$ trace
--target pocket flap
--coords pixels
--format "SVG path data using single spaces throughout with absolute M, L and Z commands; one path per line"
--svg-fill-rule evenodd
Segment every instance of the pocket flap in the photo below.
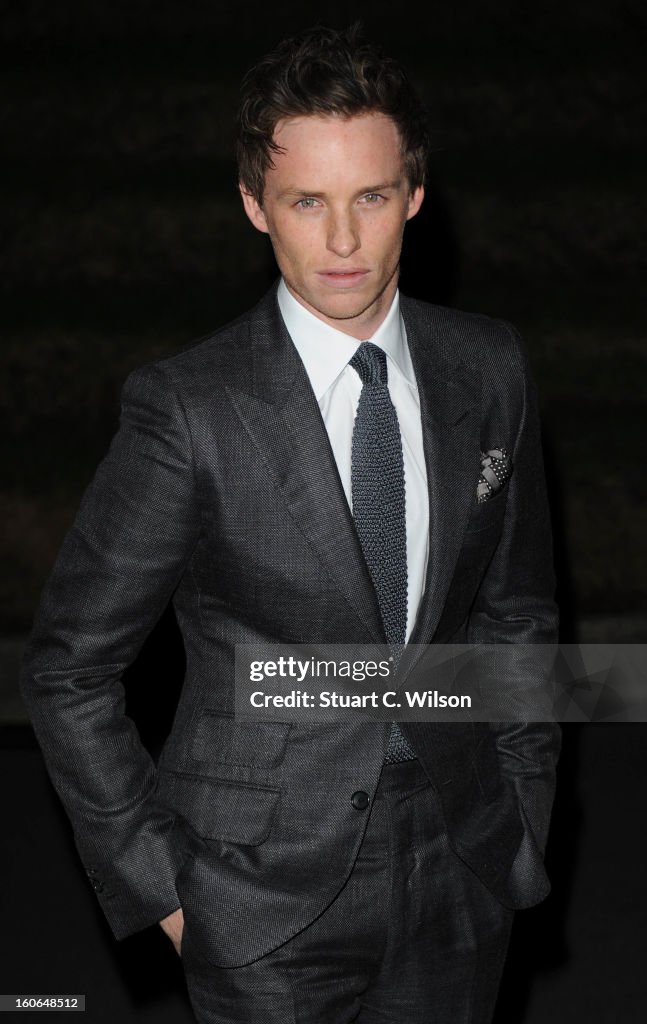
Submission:
M 194 832 L 205 839 L 219 839 L 245 845 L 259 845 L 268 837 L 280 798 L 280 790 L 272 787 L 254 786 L 188 774 L 172 773 L 169 789 L 172 802 L 178 813 L 184 817 Z

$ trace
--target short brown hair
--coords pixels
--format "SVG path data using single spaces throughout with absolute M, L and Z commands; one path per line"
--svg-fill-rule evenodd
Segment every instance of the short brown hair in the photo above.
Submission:
M 281 120 L 306 115 L 336 115 L 348 117 L 371 112 L 382 113 L 392 118 L 399 131 L 404 165 L 411 190 L 424 183 L 429 144 L 424 108 L 400 65 L 362 38 L 360 25 L 356 24 L 342 32 L 320 26 L 283 41 L 248 72 L 243 81 L 239 117 L 239 131 L 237 149 L 239 180 L 244 188 L 262 203 L 266 170 L 272 165 L 272 154 L 281 150 L 274 140 L 275 127 Z

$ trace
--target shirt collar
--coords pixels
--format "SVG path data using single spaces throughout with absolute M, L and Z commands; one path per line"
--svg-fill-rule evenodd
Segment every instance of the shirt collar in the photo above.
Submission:
M 279 308 L 289 334 L 303 362 L 316 398 L 320 400 L 346 366 L 355 353 L 361 342 L 329 325 L 309 311 L 295 298 L 281 278 L 277 293 Z M 406 340 L 406 333 L 400 311 L 399 294 L 396 290 L 392 304 L 384 320 L 370 341 L 384 350 L 391 361 L 411 385 L 415 387 L 415 378 Z

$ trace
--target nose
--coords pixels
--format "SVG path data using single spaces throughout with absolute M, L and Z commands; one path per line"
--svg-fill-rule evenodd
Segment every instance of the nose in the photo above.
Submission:
M 338 212 L 330 217 L 327 236 L 327 249 L 341 257 L 346 258 L 353 254 L 360 246 L 359 234 L 353 216 L 349 213 Z

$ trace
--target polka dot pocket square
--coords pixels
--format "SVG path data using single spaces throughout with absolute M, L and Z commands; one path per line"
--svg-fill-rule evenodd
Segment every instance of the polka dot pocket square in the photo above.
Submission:
M 492 449 L 481 453 L 481 459 L 479 480 L 477 486 L 477 502 L 482 503 L 487 501 L 499 492 L 509 479 L 512 473 L 512 463 L 504 447 Z

